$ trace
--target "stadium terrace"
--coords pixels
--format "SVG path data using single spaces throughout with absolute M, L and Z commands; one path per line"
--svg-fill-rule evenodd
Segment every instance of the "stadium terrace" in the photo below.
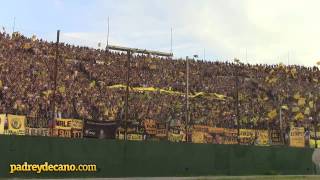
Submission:
M 0 109 L 2 120 L 0 124 L 0 132 L 5 134 L 36 135 L 43 135 L 69 137 L 74 136 L 78 137 L 113 138 L 137 140 L 168 140 L 177 142 L 188 141 L 199 143 L 229 144 L 288 145 L 300 147 L 315 146 L 318 138 L 319 110 L 319 81 L 320 73 L 318 67 L 307 67 L 295 65 L 288 66 L 282 65 L 244 64 L 240 62 L 230 62 L 208 61 L 189 59 L 189 122 L 186 124 L 186 61 L 182 59 L 176 59 L 144 55 L 137 53 L 133 55 L 130 63 L 128 111 L 128 127 L 124 127 L 126 87 L 126 73 L 127 54 L 71 45 L 63 43 L 58 44 L 59 54 L 56 53 L 57 46 L 54 42 L 50 42 L 34 37 L 28 38 L 16 32 L 12 35 L 2 32 L 0 36 Z M 54 72 L 53 65 L 57 57 L 56 91 L 54 91 Z

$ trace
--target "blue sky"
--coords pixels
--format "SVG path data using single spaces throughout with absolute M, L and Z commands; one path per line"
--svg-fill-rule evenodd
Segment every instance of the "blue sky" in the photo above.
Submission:
M 70 43 L 97 47 L 98 43 L 106 44 L 107 28 L 107 17 L 110 16 L 110 44 L 165 51 L 170 51 L 170 29 L 173 28 L 173 52 L 176 57 L 184 57 L 188 55 L 198 54 L 201 60 L 206 50 L 206 60 L 231 60 L 236 57 L 244 62 L 255 63 L 265 63 L 272 64 L 276 63 L 313 65 L 320 60 L 319 41 L 320 24 L 318 22 L 320 15 L 318 9 L 320 2 L 315 0 L 302 1 L 290 0 L 257 0 L 253 1 L 245 0 L 138 0 L 32 0 L 25 1 L 19 0 L 3 0 L 0 6 L 0 26 L 4 26 L 7 32 L 12 32 L 13 20 L 16 16 L 16 30 L 28 35 L 35 34 L 39 37 L 49 40 L 54 40 L 57 28 L 62 31 L 61 41 Z

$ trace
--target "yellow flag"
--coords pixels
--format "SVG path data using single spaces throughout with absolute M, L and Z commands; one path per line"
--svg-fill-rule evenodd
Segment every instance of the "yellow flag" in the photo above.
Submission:
M 297 101 L 300 97 L 300 92 L 298 92 L 294 94 L 294 99 L 297 99 Z
M 91 87 L 89 88 L 95 87 L 96 82 L 94 81 L 92 81 L 89 86 Z
M 31 47 L 30 43 L 25 43 L 23 47 L 25 48 L 23 49 L 30 49 Z
M 292 110 L 292 112 L 298 112 L 300 110 L 299 107 L 293 107 Z
M 52 94 L 52 90 L 46 90 L 48 91 L 43 91 L 43 93 L 47 98 Z
M 300 97 L 298 100 L 298 106 L 304 106 L 305 104 L 305 98 Z
M 65 88 L 66 87 L 62 86 L 58 88 L 58 91 L 63 94 L 64 92 L 65 94 Z
M 278 79 L 279 78 L 274 77 L 274 78 L 269 79 L 269 83 L 272 84 L 276 83 Z
M 268 117 L 272 120 L 273 119 L 277 116 L 277 112 L 276 109 L 274 109 L 268 113 Z
M 304 113 L 306 115 L 310 115 L 310 108 L 308 107 L 306 107 Z
M 300 112 L 297 114 L 296 115 L 294 118 L 296 120 L 303 120 L 304 119 L 304 115 Z
M 288 110 L 289 109 L 287 105 L 282 105 L 281 108 L 285 110 Z
M 310 101 L 309 103 L 309 107 L 312 108 L 313 108 L 313 101 Z

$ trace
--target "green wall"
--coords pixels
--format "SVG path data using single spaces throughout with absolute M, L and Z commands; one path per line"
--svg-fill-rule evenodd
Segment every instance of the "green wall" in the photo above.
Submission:
M 152 142 L 148 141 L 138 142 L 128 142 L 112 140 L 84 139 L 68 139 L 48 137 L 6 136 L 0 136 L 0 177 L 59 177 L 63 176 L 72 177 L 120 177 L 135 176 L 139 177 L 152 176 L 195 176 L 218 175 L 249 175 L 282 174 L 314 174 L 314 166 L 311 159 L 313 149 L 294 148 L 282 147 L 262 147 L 231 145 L 195 144 L 185 144 L 165 142 Z M 46 161 L 52 164 L 70 163 L 79 164 L 97 164 L 98 172 L 92 173 L 85 173 L 81 172 L 73 173 L 58 173 L 50 172 L 38 174 L 34 173 L 25 173 L 9 174 L 9 164 L 14 163 L 24 164 L 23 162 L 43 164 Z

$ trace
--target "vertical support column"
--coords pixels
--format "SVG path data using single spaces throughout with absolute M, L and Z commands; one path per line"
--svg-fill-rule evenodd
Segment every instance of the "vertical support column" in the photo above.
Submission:
M 55 116 L 56 102 L 56 94 L 57 84 L 58 68 L 59 51 L 59 42 L 60 34 L 60 30 L 57 30 L 57 34 L 56 49 L 56 55 L 54 65 L 54 73 L 53 71 L 54 75 L 53 79 L 54 83 L 53 90 L 52 109 L 52 116 L 51 123 L 52 121 L 51 127 L 53 131 L 53 124 Z
M 125 108 L 125 120 L 124 125 L 125 127 L 124 140 L 127 140 L 127 130 L 128 114 L 129 93 L 130 81 L 129 75 L 130 77 L 130 67 L 131 55 L 131 51 L 127 51 L 127 61 L 126 65 L 127 67 L 126 84 L 126 91 Z

